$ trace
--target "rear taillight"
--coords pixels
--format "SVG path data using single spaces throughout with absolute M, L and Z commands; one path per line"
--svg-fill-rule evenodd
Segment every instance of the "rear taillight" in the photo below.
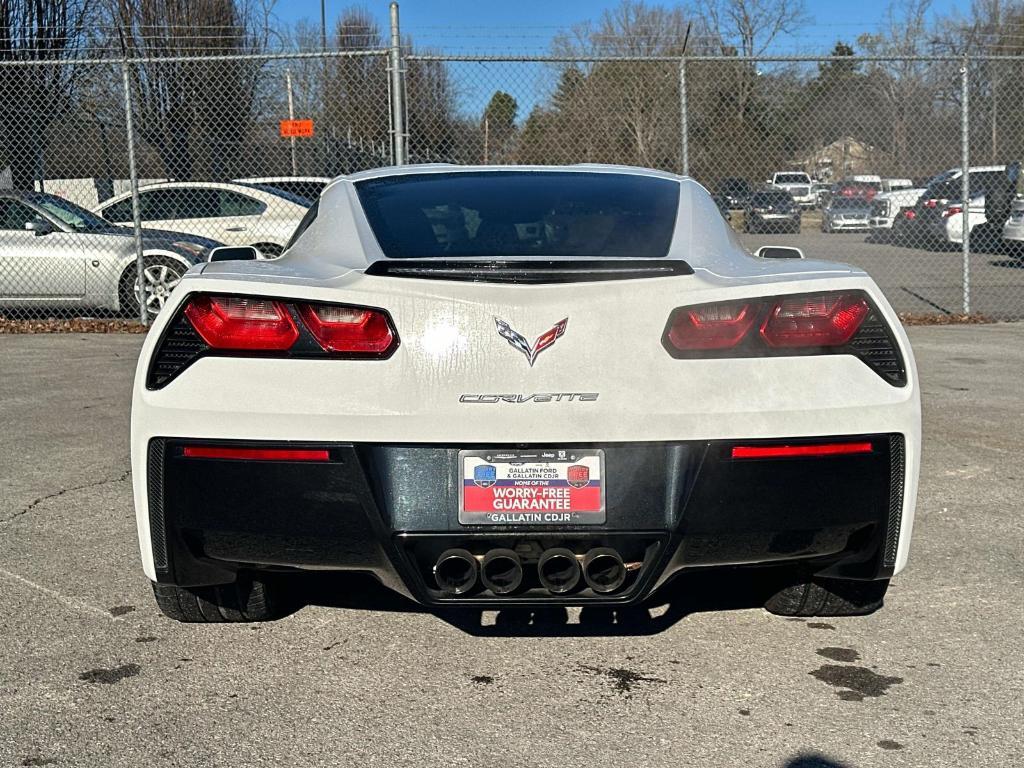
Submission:
M 756 319 L 759 302 L 732 302 L 725 303 L 705 305 L 681 311 L 669 331 L 669 340 L 678 350 L 726 349 L 734 347 L 744 338 Z
M 772 347 L 830 347 L 846 344 L 855 334 L 869 311 L 869 306 L 860 294 L 827 293 L 818 295 L 784 298 L 775 302 L 761 326 L 760 334 L 766 343 Z
M 387 317 L 384 313 L 371 309 L 325 304 L 308 304 L 299 306 L 300 316 L 318 343 L 327 351 L 357 354 L 379 354 L 388 350 L 394 342 L 395 337 Z
M 261 297 L 193 294 L 166 327 L 151 360 L 147 381 L 148 389 L 160 389 L 199 359 L 207 356 L 247 354 L 295 358 L 387 359 L 399 345 L 398 335 L 387 312 L 376 308 L 324 303 L 308 303 Z
M 299 337 L 298 328 L 285 307 L 280 302 L 249 297 L 233 297 L 200 295 L 192 298 L 185 307 L 185 314 L 199 335 L 211 348 L 221 350 L 260 351 L 280 351 L 289 349 Z
M 672 312 L 662 338 L 663 347 L 674 357 L 682 359 L 741 358 L 793 355 L 848 354 L 856 356 L 887 381 L 898 387 L 906 383 L 905 366 L 894 337 L 886 322 L 864 292 L 858 290 L 800 294 L 680 307 Z
M 925 201 L 924 204 L 925 207 L 932 209 L 936 208 L 938 203 L 937 199 L 932 198 Z
M 904 216 L 906 220 L 912 220 L 916 219 L 916 212 L 913 210 L 908 210 L 904 212 Z
M 953 205 L 948 207 L 943 211 L 942 215 L 944 218 L 948 218 L 958 214 L 962 214 L 964 209 L 960 206 Z

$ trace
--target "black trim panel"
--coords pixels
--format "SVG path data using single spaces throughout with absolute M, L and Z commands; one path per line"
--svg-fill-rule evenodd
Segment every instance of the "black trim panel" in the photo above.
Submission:
M 595 282 L 692 275 L 694 270 L 684 261 L 676 259 L 619 259 L 537 260 L 492 260 L 439 258 L 411 260 L 378 260 L 365 269 L 366 275 L 469 282 L 527 284 L 554 284 Z

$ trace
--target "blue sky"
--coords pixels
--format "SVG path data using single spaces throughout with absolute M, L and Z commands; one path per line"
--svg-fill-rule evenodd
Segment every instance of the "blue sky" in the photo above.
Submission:
M 403 32 L 412 35 L 416 45 L 463 53 L 507 53 L 518 52 L 541 53 L 546 51 L 552 37 L 557 31 L 589 18 L 597 18 L 604 9 L 616 5 L 617 1 L 603 0 L 401 0 L 400 7 Z M 874 30 L 884 17 L 889 0 L 813 0 L 806 3 L 810 22 L 796 34 L 779 41 L 776 53 L 827 53 L 838 38 L 852 43 L 861 32 Z M 275 6 L 276 16 L 288 22 L 304 17 L 319 25 L 320 0 L 284 0 Z M 325 0 L 328 24 L 346 7 L 356 5 L 369 9 L 386 29 L 388 16 L 388 0 L 349 2 L 342 0 Z M 937 13 L 947 14 L 954 7 L 965 8 L 965 3 L 956 3 L 952 0 L 935 0 L 933 7 Z
M 399 0 L 402 34 L 411 36 L 417 49 L 458 54 L 548 54 L 553 36 L 579 22 L 598 18 L 604 9 L 616 6 L 619 0 Z M 456 86 L 458 110 L 466 116 L 478 116 L 494 92 L 500 89 L 513 95 L 519 106 L 517 119 L 521 124 L 535 105 L 542 102 L 555 85 L 554 69 L 543 64 L 495 63 L 452 63 L 447 68 Z M 806 0 L 808 23 L 794 34 L 778 41 L 771 52 L 779 55 L 828 53 L 838 39 L 853 45 L 859 33 L 877 31 L 884 18 L 890 0 Z M 341 11 L 354 5 L 370 10 L 384 31 L 388 28 L 389 0 L 326 0 L 328 35 Z M 303 18 L 319 27 L 320 0 L 280 0 L 273 11 L 280 20 L 290 23 Z M 934 0 L 934 12 L 946 15 L 955 5 L 954 0 Z M 648 0 L 648 4 L 674 5 L 671 1 Z

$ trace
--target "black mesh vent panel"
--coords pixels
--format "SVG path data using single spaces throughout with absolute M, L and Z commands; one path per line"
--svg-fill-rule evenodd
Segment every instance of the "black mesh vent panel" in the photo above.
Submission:
M 147 483 L 150 533 L 155 569 L 165 573 L 169 570 L 169 564 L 164 511 L 164 463 L 165 441 L 161 439 L 154 439 L 149 442 L 147 469 Z
M 891 567 L 895 564 L 899 540 L 904 496 L 905 462 L 905 443 L 903 435 L 891 435 L 890 440 L 890 488 L 889 511 L 883 565 Z

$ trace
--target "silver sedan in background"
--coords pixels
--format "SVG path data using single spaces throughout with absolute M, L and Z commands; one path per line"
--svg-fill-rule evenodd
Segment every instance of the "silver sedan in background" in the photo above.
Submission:
M 866 231 L 870 230 L 871 204 L 866 197 L 843 197 L 837 196 L 832 198 L 828 205 L 823 211 L 822 215 L 821 232 L 830 233 L 845 231 Z
M 0 191 L 0 310 L 13 307 L 24 308 L 78 307 L 110 310 L 132 316 L 139 316 L 139 289 L 134 236 L 132 228 L 113 225 L 83 208 L 55 195 L 33 192 Z M 142 233 L 143 259 L 143 285 L 141 293 L 148 313 L 155 317 L 182 275 L 193 265 L 206 260 L 209 250 L 221 243 L 190 234 L 144 229 Z

